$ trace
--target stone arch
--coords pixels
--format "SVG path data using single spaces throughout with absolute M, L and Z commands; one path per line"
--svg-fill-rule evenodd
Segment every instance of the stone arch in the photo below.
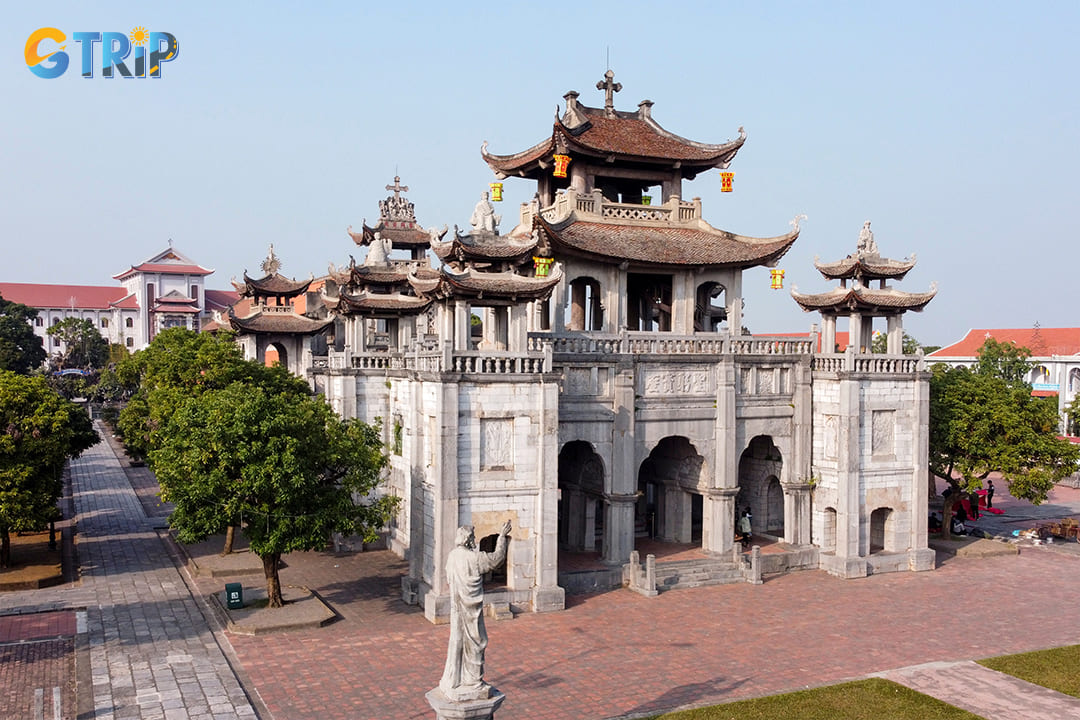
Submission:
M 686 436 L 669 436 L 660 440 L 639 467 L 638 480 L 639 501 L 637 506 L 636 527 L 638 535 L 645 534 L 665 541 L 684 543 L 698 542 L 702 540 L 704 492 L 708 485 L 708 468 L 703 458 Z
M 267 344 L 263 350 L 261 361 L 266 366 L 280 365 L 289 369 L 289 354 L 285 345 L 277 341 L 272 341 Z
M 1029 380 L 1032 383 L 1050 383 L 1052 375 L 1046 366 L 1040 364 L 1032 367 L 1030 371 Z
M 773 442 L 771 436 L 759 435 L 752 439 L 740 457 L 738 478 L 739 482 L 739 490 L 736 499 L 736 516 L 748 508 L 752 515 L 752 527 L 755 532 L 775 534 L 769 530 L 779 530 L 778 536 L 783 537 L 784 498 L 779 480 L 783 464 L 783 459 L 780 451 Z
M 895 514 L 892 508 L 886 507 L 879 507 L 872 511 L 870 515 L 868 546 L 869 554 L 884 552 L 895 552 Z
M 600 281 L 588 276 L 581 276 L 569 283 L 569 315 L 566 329 L 574 331 L 601 331 L 603 327 L 603 312 L 601 286 Z
M 710 281 L 698 285 L 695 297 L 694 330 L 698 332 L 718 332 L 722 330 L 727 321 L 726 292 L 725 286 L 715 281 Z
M 604 515 L 603 509 L 606 469 L 602 460 L 591 444 L 585 441 L 577 440 L 567 442 L 560 451 L 558 465 L 558 485 L 560 493 L 558 512 L 558 529 L 560 546 L 573 551 L 592 551 L 600 549 L 602 543 Z

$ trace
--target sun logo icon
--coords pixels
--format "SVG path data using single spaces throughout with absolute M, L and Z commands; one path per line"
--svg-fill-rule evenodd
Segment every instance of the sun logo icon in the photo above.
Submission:
M 133 45 L 139 46 L 143 46 L 147 43 L 149 34 L 144 26 L 138 26 L 130 30 L 129 37 Z

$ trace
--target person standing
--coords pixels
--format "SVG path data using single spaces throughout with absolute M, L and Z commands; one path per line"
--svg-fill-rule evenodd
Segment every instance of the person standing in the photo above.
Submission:
M 987 509 L 993 508 L 992 502 L 995 491 L 994 484 L 992 479 L 988 479 L 987 483 L 986 502 Z
M 739 521 L 739 528 L 741 535 L 741 542 L 744 549 L 749 548 L 752 536 L 751 519 L 751 515 L 749 509 L 746 509 L 743 513 Z

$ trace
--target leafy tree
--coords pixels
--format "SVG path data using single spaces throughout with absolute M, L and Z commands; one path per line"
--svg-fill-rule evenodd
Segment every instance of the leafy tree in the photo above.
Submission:
M 272 369 L 244 360 L 242 350 L 235 344 L 231 333 L 200 333 L 182 328 L 172 328 L 160 332 L 149 346 L 117 364 L 109 384 L 132 393 L 119 418 L 119 429 L 129 454 L 136 459 L 144 459 L 154 443 L 154 432 L 185 398 L 198 395 L 208 390 L 223 388 L 236 381 L 247 381 L 273 389 L 303 394 L 311 394 L 306 381 L 289 374 L 284 368 Z
M 1031 356 L 1031 352 L 1028 348 L 1009 343 L 996 341 L 993 337 L 987 337 L 978 352 L 978 360 L 974 369 L 977 374 L 991 376 L 1000 378 L 1010 385 L 1026 385 L 1026 378 L 1033 365 L 1028 360 Z
M 944 508 L 944 532 L 948 537 L 952 508 L 961 495 L 974 492 L 991 472 L 998 472 L 1008 484 L 1011 495 L 1039 504 L 1044 501 L 1055 482 L 1074 472 L 1080 452 L 1077 447 L 1057 436 L 1058 409 L 1052 399 L 1032 397 L 1029 386 L 1021 382 L 1011 384 L 1004 378 L 963 368 L 950 368 L 938 363 L 932 368 L 930 388 L 929 467 L 931 473 L 946 480 L 952 489 Z
M 922 346 L 916 339 L 904 331 L 902 339 L 902 354 L 907 355 L 914 355 Z M 871 352 L 882 354 L 886 353 L 887 349 L 887 333 L 875 332 L 872 338 Z
M 96 328 L 91 320 L 87 319 L 69 317 L 61 320 L 47 329 L 47 334 L 60 339 L 65 350 L 57 356 L 56 366 L 61 369 L 74 368 L 101 369 L 109 362 L 110 354 L 109 344 Z
M 373 538 L 390 517 L 398 498 L 372 495 L 386 461 L 377 428 L 359 422 L 341 421 L 322 398 L 272 390 L 240 381 L 185 398 L 161 429 L 150 452 L 150 463 L 162 485 L 162 497 L 176 505 L 169 522 L 183 542 L 197 542 L 243 518 L 242 529 L 252 550 L 262 559 L 270 607 L 282 607 L 278 567 L 282 554 L 325 547 L 331 533 L 337 531 Z
M 187 399 L 240 382 L 260 387 L 272 393 L 285 393 L 301 398 L 310 397 L 311 390 L 305 381 L 292 375 L 283 367 L 269 367 L 244 360 L 242 350 L 235 344 L 231 333 L 199 333 L 183 328 L 162 330 L 147 348 L 136 353 L 116 366 L 112 381 L 121 389 L 134 389 L 119 416 L 117 425 L 128 453 L 135 460 L 144 460 L 157 445 L 160 432 L 168 420 Z M 234 521 L 217 531 L 226 533 L 222 554 L 229 554 L 232 550 L 237 515 Z M 158 475 L 164 491 L 168 476 Z
M 23 374 L 27 374 L 44 363 L 47 356 L 42 343 L 42 339 L 35 334 L 31 324 L 38 315 L 37 310 L 24 305 L 8 301 L 0 295 L 0 370 L 8 370 Z
M 0 371 L 0 439 L 0 567 L 8 567 L 10 563 L 10 530 L 38 530 L 58 515 L 57 501 L 62 491 L 62 473 L 66 459 L 77 457 L 82 451 L 96 443 L 98 439 L 87 413 L 54 392 L 43 378 L 22 376 L 9 371 Z

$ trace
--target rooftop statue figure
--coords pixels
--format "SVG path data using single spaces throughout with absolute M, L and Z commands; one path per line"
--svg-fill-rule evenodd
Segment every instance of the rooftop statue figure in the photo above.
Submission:
M 470 222 L 474 232 L 481 231 L 496 233 L 498 225 L 501 220 L 501 215 L 496 215 L 492 204 L 489 200 L 489 193 L 484 191 L 480 200 L 476 205 L 470 218 Z
M 392 248 L 392 244 L 390 239 L 382 237 L 380 233 L 376 231 L 363 263 L 366 266 L 384 266 L 389 264 L 389 254 Z
M 484 655 L 488 640 L 483 615 L 483 575 L 499 566 L 506 557 L 508 534 L 512 527 L 508 520 L 501 529 L 494 552 L 481 552 L 476 547 L 474 529 L 470 526 L 459 527 L 456 536 L 456 547 L 450 551 L 446 565 L 451 600 L 450 621 L 451 630 L 444 673 L 438 688 L 452 701 L 483 699 L 490 697 L 491 686 L 483 681 Z
M 860 232 L 857 247 L 858 254 L 871 255 L 878 255 L 879 251 L 870 228 L 871 222 L 867 220 Z

